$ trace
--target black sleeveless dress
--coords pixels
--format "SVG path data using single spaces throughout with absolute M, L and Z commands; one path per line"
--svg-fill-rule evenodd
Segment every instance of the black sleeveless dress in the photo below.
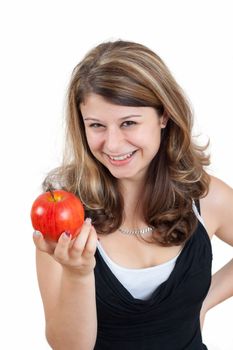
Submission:
M 159 286 L 148 300 L 142 300 L 134 298 L 113 274 L 99 253 L 96 249 L 96 263 L 95 272 L 97 315 L 98 325 L 97 338 L 94 350 L 203 350 L 208 348 L 202 342 L 199 318 L 202 303 L 209 289 L 211 281 L 212 251 L 209 237 L 202 223 L 198 221 L 197 229 L 185 244 L 168 279 Z

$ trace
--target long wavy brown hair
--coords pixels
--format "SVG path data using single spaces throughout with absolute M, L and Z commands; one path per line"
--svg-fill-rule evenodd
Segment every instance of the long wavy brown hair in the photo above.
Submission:
M 154 108 L 161 117 L 165 112 L 169 118 L 166 128 L 162 129 L 160 149 L 149 166 L 145 179 L 145 185 L 138 204 L 142 205 L 144 218 L 146 223 L 155 227 L 157 233 L 154 237 L 155 242 L 165 246 L 179 245 L 187 240 L 195 230 L 197 223 L 197 219 L 192 210 L 193 201 L 205 196 L 208 192 L 209 182 L 209 176 L 204 168 L 209 164 L 209 156 L 204 153 L 208 146 L 200 146 L 195 143 L 192 136 L 193 114 L 187 98 L 165 64 L 158 55 L 146 47 L 137 43 L 119 40 L 100 44 L 89 52 L 75 68 L 72 75 L 67 97 L 66 130 L 66 141 L 63 158 L 62 165 L 48 173 L 43 183 L 43 191 L 52 188 L 61 188 L 76 194 L 83 202 L 87 216 L 91 217 L 97 232 L 106 234 L 116 231 L 120 226 L 124 217 L 124 202 L 119 190 L 117 179 L 92 155 L 87 142 L 80 105 L 90 93 L 98 94 L 113 104 L 128 106 L 146 106 Z

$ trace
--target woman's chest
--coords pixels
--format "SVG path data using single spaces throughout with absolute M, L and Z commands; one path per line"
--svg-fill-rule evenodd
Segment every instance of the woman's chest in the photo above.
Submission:
M 164 264 L 178 255 L 182 249 L 182 246 L 164 247 L 159 246 L 155 243 L 148 243 L 136 237 L 128 236 L 124 236 L 117 233 L 113 233 L 106 236 L 100 235 L 100 243 L 105 252 L 110 259 L 115 263 L 123 267 L 137 269 L 146 268 L 158 265 Z

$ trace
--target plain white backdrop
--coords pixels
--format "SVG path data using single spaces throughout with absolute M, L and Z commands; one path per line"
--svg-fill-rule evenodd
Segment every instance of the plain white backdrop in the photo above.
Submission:
M 164 0 L 156 1 L 103 0 L 95 1 L 30 0 L 15 1 L 10 0 L 1 3 L 0 7 L 1 63 L 0 67 L 1 125 L 0 131 L 1 169 L 1 224 L 0 283 L 1 287 L 0 310 L 1 326 L 0 349 L 49 350 L 44 335 L 44 315 L 37 283 L 32 235 L 33 231 L 30 220 L 30 210 L 32 202 L 41 191 L 40 185 L 46 173 L 60 163 L 63 147 L 64 125 L 64 108 L 65 94 L 72 69 L 83 57 L 87 51 L 102 41 L 120 39 L 136 41 L 146 45 L 159 54 L 189 97 L 195 113 L 195 132 L 203 134 L 200 139 L 203 142 L 210 138 L 210 150 L 212 157 L 210 172 L 233 187 L 232 168 L 232 117 L 233 48 L 232 43 L 233 23 L 232 18 L 231 1 Z M 212 309 L 207 315 L 203 332 L 204 341 L 210 350 L 233 350 L 232 320 L 233 302 L 232 298 Z M 213 242 L 214 259 L 213 264 L 213 273 L 232 258 L 232 248 L 215 238 Z

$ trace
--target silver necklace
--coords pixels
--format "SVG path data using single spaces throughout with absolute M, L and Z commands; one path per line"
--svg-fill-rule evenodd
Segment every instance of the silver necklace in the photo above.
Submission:
M 146 233 L 152 232 L 154 229 L 154 227 L 148 226 L 146 227 L 145 227 L 141 229 L 128 229 L 121 227 L 118 229 L 121 233 L 129 235 L 140 235 Z

